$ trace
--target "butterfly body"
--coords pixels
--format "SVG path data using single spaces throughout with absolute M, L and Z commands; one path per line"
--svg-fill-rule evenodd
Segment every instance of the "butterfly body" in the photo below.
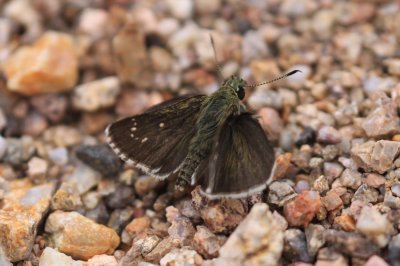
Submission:
M 196 132 L 190 143 L 188 155 L 187 155 L 179 172 L 177 183 L 177 189 L 181 190 L 189 184 L 194 184 L 196 181 L 196 177 L 195 173 L 201 162 L 207 158 L 211 154 L 214 142 L 219 130 L 228 117 L 232 115 L 238 115 L 240 111 L 244 111 L 244 107 L 241 102 L 236 91 L 240 86 L 242 90 L 245 82 L 238 77 L 233 77 L 222 84 L 221 88 L 206 99 L 203 104 L 199 117 L 196 122 L 195 128 Z
M 263 190 L 266 186 L 273 170 L 274 162 L 274 152 L 272 147 L 260 125 L 253 115 L 247 112 L 243 104 L 245 81 L 239 77 L 233 76 L 224 81 L 218 91 L 209 96 L 201 95 L 189 95 L 179 97 L 155 106 L 142 114 L 120 120 L 108 126 L 106 130 L 107 141 L 120 158 L 159 179 L 164 179 L 173 174 L 178 173 L 175 188 L 181 190 L 191 184 L 200 183 L 202 193 L 210 198 L 228 197 L 239 198 Z

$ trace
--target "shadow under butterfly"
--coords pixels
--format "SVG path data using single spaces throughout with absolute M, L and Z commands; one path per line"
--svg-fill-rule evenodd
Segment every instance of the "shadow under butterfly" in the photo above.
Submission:
M 125 118 L 109 125 L 105 131 L 109 145 L 120 158 L 129 164 L 133 165 L 148 174 L 162 180 L 172 175 L 177 174 L 175 189 L 182 191 L 189 185 L 200 184 L 202 194 L 211 199 L 224 197 L 235 198 L 242 198 L 264 190 L 270 181 L 273 174 L 275 159 L 273 147 L 255 116 L 248 112 L 241 101 L 245 97 L 245 87 L 255 87 L 273 82 L 302 71 L 294 70 L 284 75 L 264 83 L 249 85 L 240 77 L 234 76 L 224 80 L 218 90 L 209 96 L 203 95 L 185 95 L 159 104 L 151 108 L 142 114 L 131 117 Z M 217 63 L 214 43 L 211 37 L 212 45 Z M 220 66 L 217 64 L 217 72 L 221 75 Z

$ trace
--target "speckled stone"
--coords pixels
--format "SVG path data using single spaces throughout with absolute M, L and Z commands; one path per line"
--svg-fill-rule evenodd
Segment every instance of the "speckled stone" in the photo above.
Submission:
M 274 219 L 272 214 L 265 203 L 259 203 L 254 205 L 248 216 L 245 219 L 236 229 L 228 239 L 224 245 L 220 250 L 220 256 L 215 260 L 215 265 L 277 265 L 283 249 L 283 233 Z

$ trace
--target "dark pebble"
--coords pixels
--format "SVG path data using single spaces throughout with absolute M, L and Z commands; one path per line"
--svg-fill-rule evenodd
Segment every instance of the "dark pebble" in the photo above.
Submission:
M 107 206 L 113 209 L 122 208 L 126 207 L 127 205 L 132 203 L 135 197 L 134 195 L 134 191 L 133 187 L 123 185 L 119 185 L 116 189 L 114 193 L 110 194 L 107 198 L 106 202 Z
M 298 146 L 299 147 L 306 144 L 311 145 L 315 143 L 316 141 L 316 134 L 315 130 L 310 127 L 305 127 L 303 131 L 300 134 L 298 138 L 295 143 L 297 147 Z
M 107 145 L 103 144 L 101 145 L 81 145 L 76 148 L 75 152 L 77 157 L 83 162 L 92 168 L 103 174 L 104 176 L 109 177 L 116 177 L 121 169 L 121 161 L 117 155 Z

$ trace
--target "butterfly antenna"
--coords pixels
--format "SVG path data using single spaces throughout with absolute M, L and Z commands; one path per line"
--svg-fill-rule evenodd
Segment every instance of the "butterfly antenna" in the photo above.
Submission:
M 301 70 L 294 70 L 290 72 L 283 75 L 272 80 L 256 84 L 248 85 L 244 87 L 257 87 L 262 85 L 266 85 L 267 84 L 272 83 L 281 79 L 285 78 L 294 74 L 298 72 L 299 72 L 303 73 L 302 72 Z
M 216 66 L 216 69 L 218 73 L 218 76 L 221 82 L 223 79 L 222 70 L 220 65 L 219 64 L 219 60 L 218 60 L 216 51 L 214 39 L 213 40 L 212 34 L 210 34 L 210 38 L 214 54 L 214 58 Z

